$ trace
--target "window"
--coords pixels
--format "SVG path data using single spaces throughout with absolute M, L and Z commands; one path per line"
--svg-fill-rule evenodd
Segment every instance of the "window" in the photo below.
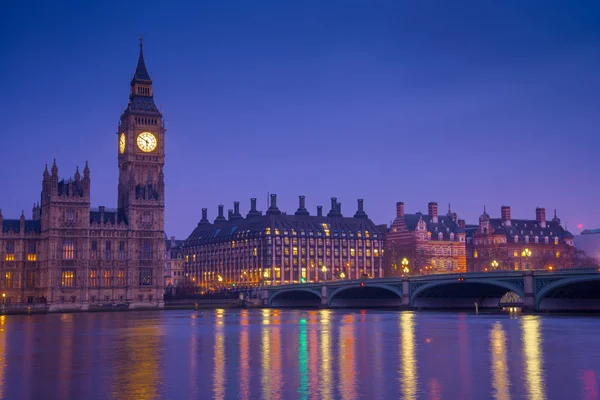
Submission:
M 27 256 L 27 261 L 36 261 L 37 259 L 37 255 L 35 254 L 31 254 L 30 252 Z
M 33 288 L 35 285 L 35 271 L 27 271 L 26 278 L 26 287 L 29 288 Z
M 350 250 L 350 254 L 353 258 L 355 255 L 355 250 L 356 249 L 352 248 Z
M 108 240 L 105 244 L 105 258 L 106 260 L 110 260 L 111 258 L 111 242 L 109 241 Z
M 75 303 L 76 301 L 76 296 L 71 296 L 71 303 Z
M 66 287 L 71 287 L 75 286 L 75 271 L 72 269 L 64 269 L 62 270 L 61 279 L 61 286 Z
M 103 280 L 103 286 L 111 286 L 111 272 L 110 270 L 106 270 L 104 271 Z
M 31 240 L 28 244 L 28 249 L 27 260 L 30 261 L 35 261 L 37 260 L 36 251 L 36 242 L 32 241 Z
M 92 286 L 98 286 L 98 282 L 97 269 L 92 269 L 90 270 L 90 274 L 89 285 Z
M 68 260 L 73 260 L 74 258 L 74 252 L 75 248 L 74 243 L 72 240 L 65 240 L 63 243 L 63 259 Z
M 554 244 L 557 245 L 558 245 L 559 241 L 558 237 L 555 237 L 554 240 Z
M 148 297 L 148 301 L 151 302 L 152 302 L 153 297 L 151 296 L 153 295 L 149 295 Z
M 75 214 L 73 209 L 68 209 L 66 213 L 66 218 L 67 222 L 72 223 L 75 221 Z
M 117 272 L 117 286 L 125 286 L 125 270 L 123 269 L 119 269 Z
M 8 271 L 6 272 L 5 273 L 5 288 L 9 289 L 13 287 L 13 273 L 12 271 Z
M 141 259 L 147 260 L 152 259 L 152 242 L 149 240 L 143 240 L 142 245 Z
M 151 286 L 152 284 L 152 268 L 140 268 L 140 274 L 139 285 L 142 286 Z
M 124 257 L 125 249 L 125 243 L 124 241 L 120 241 L 119 244 L 119 258 L 120 260 L 124 260 L 125 256 Z
M 14 241 L 10 240 L 6 242 L 6 248 L 5 246 L 6 252 L 5 257 L 5 261 L 14 261 L 15 259 L 15 246 Z

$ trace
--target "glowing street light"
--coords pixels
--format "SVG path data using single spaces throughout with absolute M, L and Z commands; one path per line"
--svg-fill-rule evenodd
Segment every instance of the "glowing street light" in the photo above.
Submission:
M 321 272 L 322 270 L 324 276 L 324 280 L 326 280 L 327 267 L 324 264 L 321 269 Z
M 493 270 L 497 269 L 498 265 L 499 265 L 497 261 L 495 260 L 494 260 L 491 262 L 491 266 Z
M 521 256 L 526 258 L 525 269 L 527 270 L 529 269 L 528 260 L 529 258 L 532 254 L 531 250 L 528 248 L 526 248 L 522 251 Z
M 217 275 L 217 279 L 220 283 L 221 281 L 222 283 L 223 279 L 221 275 Z
M 345 279 L 345 273 L 342 271 L 339 276 L 340 276 L 341 279 Z
M 404 274 L 408 274 L 409 273 L 409 269 L 408 266 L 409 262 L 407 258 L 403 258 L 401 262 L 402 267 L 403 265 L 403 270 Z

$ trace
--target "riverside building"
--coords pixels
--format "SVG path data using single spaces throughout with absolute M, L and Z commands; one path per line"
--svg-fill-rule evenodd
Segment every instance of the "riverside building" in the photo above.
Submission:
M 208 219 L 206 208 L 202 209 L 202 219 L 184 243 L 185 271 L 186 277 L 203 290 L 240 286 L 271 285 L 383 276 L 382 261 L 383 238 L 378 228 L 368 217 L 363 208 L 363 200 L 359 198 L 357 210 L 352 217 L 343 217 L 341 205 L 334 196 L 331 200 L 331 209 L 324 216 L 322 206 L 318 206 L 316 215 L 311 215 L 305 206 L 305 196 L 299 196 L 299 206 L 295 213 L 289 215 L 278 209 L 276 195 L 272 193 L 268 209 L 265 214 L 256 209 L 256 198 L 251 199 L 249 211 L 244 218 L 240 212 L 239 202 L 234 202 L 234 206 L 225 218 L 223 205 L 219 205 L 217 218 L 211 223 Z

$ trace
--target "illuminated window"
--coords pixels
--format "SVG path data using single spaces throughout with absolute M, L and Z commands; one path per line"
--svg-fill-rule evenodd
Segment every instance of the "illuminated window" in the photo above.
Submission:
M 231 244 L 231 248 L 235 248 L 235 241 L 232 241 Z
M 474 251 L 474 258 L 478 258 L 478 252 L 476 251 Z
M 120 260 L 124 260 L 125 256 L 125 243 L 124 241 L 120 241 L 119 244 L 119 258 Z
M 89 285 L 92 286 L 97 286 L 98 284 L 97 270 L 96 269 L 92 269 L 90 270 Z
M 516 249 L 513 253 L 514 258 L 515 257 L 518 257 L 518 252 Z
M 27 256 L 27 260 L 30 261 L 36 261 L 37 259 L 37 258 L 36 254 L 32 254 L 30 252 Z
M 379 255 L 379 250 L 377 249 L 373 249 L 373 251 L 374 257 L 378 257 Z
M 280 233 L 279 229 L 275 229 L 275 235 L 280 235 Z
M 324 223 L 322 223 L 322 225 L 325 235 L 328 236 L 330 235 L 329 227 L 328 224 Z
M 355 255 L 355 250 L 356 249 L 352 248 L 350 250 L 350 254 L 353 258 Z
M 558 245 L 559 241 L 558 237 L 555 237 L 554 240 L 554 244 L 557 245 Z
M 365 231 L 365 237 L 368 238 L 369 238 L 369 231 Z
M 75 271 L 72 269 L 63 269 L 61 275 L 61 286 L 66 287 L 71 287 L 75 286 Z
M 74 259 L 74 255 L 75 247 L 73 240 L 65 240 L 63 243 L 63 259 L 68 260 L 72 260 Z
M 556 258 L 559 258 L 560 256 L 560 252 L 558 251 L 556 251 Z
M 266 227 L 265 233 L 266 235 L 270 235 L 271 234 L 271 230 L 269 226 L 267 229 Z
M 125 286 L 125 270 L 123 269 L 119 269 L 117 272 L 117 286 Z
M 186 255 L 185 258 L 185 262 L 189 262 L 189 255 Z
M 357 237 L 362 237 L 362 235 L 361 231 L 358 231 L 357 233 Z
M 366 251 L 366 256 L 369 257 L 371 256 L 371 252 L 370 249 L 369 249 L 364 250 Z
M 6 272 L 5 273 L 5 288 L 9 289 L 13 287 L 13 273 L 12 271 L 8 271 Z
M 142 286 L 151 286 L 152 284 L 152 268 L 140 268 L 140 274 L 139 285 Z
M 104 271 L 103 280 L 103 286 L 111 286 L 111 271 L 107 269 L 107 270 Z
M 293 247 L 293 255 L 296 256 L 298 255 L 298 249 L 297 247 Z

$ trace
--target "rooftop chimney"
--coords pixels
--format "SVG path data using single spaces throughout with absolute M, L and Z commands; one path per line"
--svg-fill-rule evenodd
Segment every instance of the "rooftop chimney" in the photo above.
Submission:
M 397 217 L 403 218 L 404 216 L 404 203 L 402 202 L 397 202 L 396 205 L 396 211 Z
M 214 222 L 215 223 L 222 223 L 226 221 L 226 220 L 223 214 L 224 210 L 224 206 L 223 205 L 219 205 L 218 208 L 218 215 Z
M 322 207 L 320 204 L 318 207 L 317 205 L 317 215 L 318 217 L 322 217 L 323 216 Z
M 243 218 L 240 213 L 239 208 L 239 201 L 235 201 L 234 204 L 234 208 L 232 213 L 230 219 L 241 219 Z
M 331 208 L 328 214 L 326 215 L 329 217 L 335 217 L 340 216 L 340 214 L 338 208 L 338 204 L 337 199 L 336 197 L 332 197 L 331 200 Z
M 342 206 L 341 202 L 337 202 L 337 210 L 339 214 L 339 216 L 343 216 L 342 213 Z
M 364 212 L 363 199 L 358 199 L 358 206 L 357 211 L 354 216 L 354 218 L 368 218 L 367 214 Z
M 464 219 L 459 219 L 458 221 L 458 225 L 459 227 L 464 229 L 466 227 L 466 223 Z
M 271 194 L 270 197 L 270 205 L 267 211 L 267 215 L 281 215 L 281 211 L 278 209 L 277 204 L 277 195 L 275 194 Z
M 296 210 L 295 215 L 302 215 L 307 216 L 310 214 L 309 213 L 305 206 L 305 196 L 301 195 L 299 197 L 299 207 L 297 211 Z
M 509 206 L 501 206 L 501 219 L 505 226 L 511 226 L 511 207 Z
M 175 247 L 175 236 L 171 236 L 170 239 L 171 247 Z
M 545 208 L 536 207 L 536 220 L 540 225 L 543 228 L 547 227 L 546 226 L 546 219 Z
M 432 202 L 428 203 L 428 213 L 430 218 L 433 223 L 438 223 L 438 204 L 435 202 Z
M 257 199 L 255 198 L 251 198 L 251 203 L 250 210 L 247 215 L 246 217 L 249 218 L 249 217 L 258 216 L 262 214 L 256 209 L 256 203 Z
M 208 224 L 209 222 L 207 218 L 207 210 L 206 208 L 202 208 L 202 218 L 199 223 L 199 225 L 202 224 Z

